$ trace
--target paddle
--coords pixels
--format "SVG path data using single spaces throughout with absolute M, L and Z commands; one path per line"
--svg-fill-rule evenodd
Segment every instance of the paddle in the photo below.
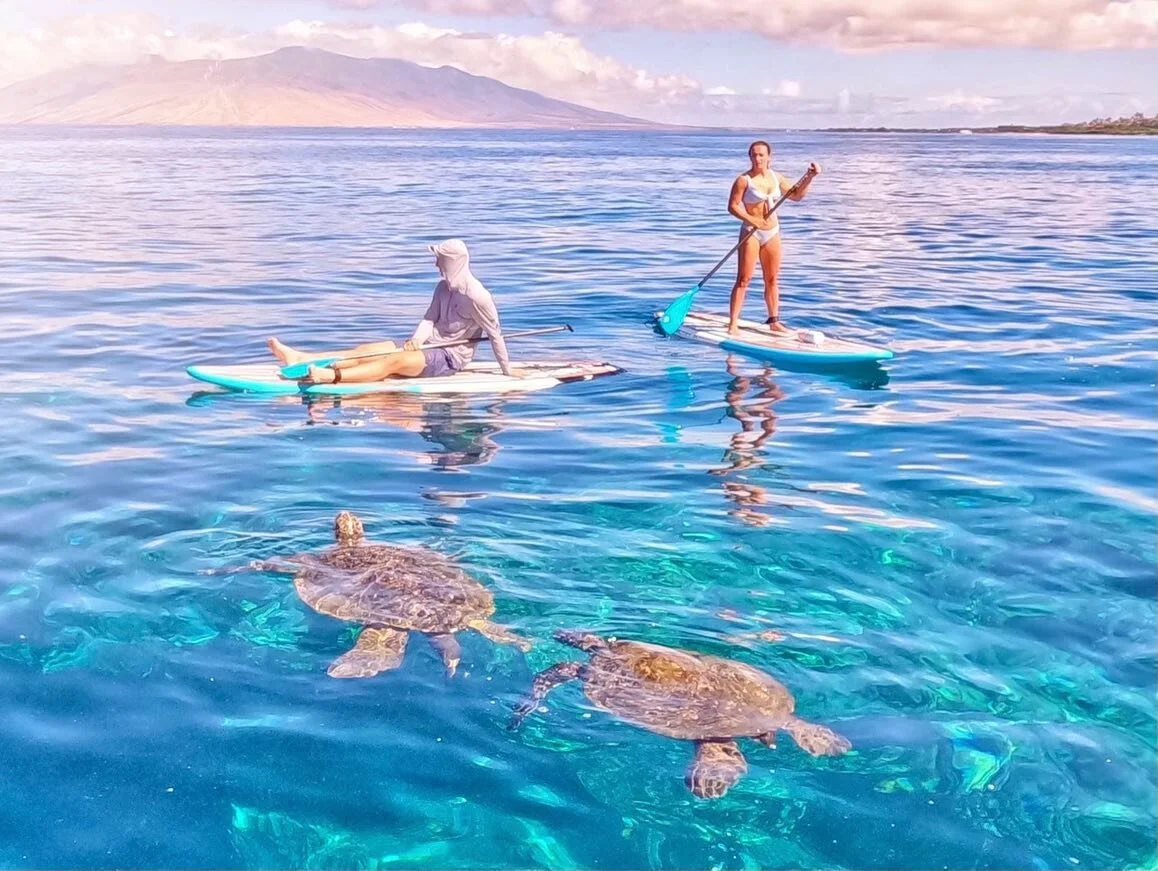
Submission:
M 695 295 L 702 289 L 704 284 L 719 270 L 757 228 L 753 224 L 743 232 L 739 240 L 719 262 L 695 285 L 671 303 L 658 319 L 658 323 L 664 334 L 669 336 L 678 331 L 690 311 Z M 778 199 L 768 212 L 769 216 L 809 178 L 816 174 L 809 171 L 783 195 Z
M 400 347 L 389 351 L 343 358 L 337 357 L 316 359 L 280 368 L 280 375 L 287 379 L 295 380 L 307 376 L 309 366 L 326 367 L 343 360 L 359 360 L 380 357 L 402 352 L 407 349 Z M 573 332 L 573 328 L 569 323 L 559 326 L 504 334 L 503 339 L 510 339 L 550 333 L 564 331 Z M 454 347 L 487 340 L 487 335 L 472 338 L 420 346 L 417 350 Z

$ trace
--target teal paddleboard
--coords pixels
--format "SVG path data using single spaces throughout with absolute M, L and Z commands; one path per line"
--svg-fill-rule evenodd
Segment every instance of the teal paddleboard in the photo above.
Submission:
M 392 378 L 376 382 L 327 384 L 307 384 L 281 378 L 277 363 L 271 362 L 234 365 L 196 365 L 188 367 L 186 371 L 194 379 L 229 390 L 260 394 L 282 395 L 293 394 L 355 395 L 381 393 L 434 394 L 489 394 L 527 392 L 551 388 L 563 384 L 617 373 L 622 370 L 605 362 L 563 362 L 517 363 L 513 365 L 514 372 L 525 377 L 510 377 L 503 375 L 497 363 L 473 362 L 461 371 L 449 376 L 422 378 Z
M 891 349 L 825 335 L 818 343 L 806 341 L 803 330 L 781 335 L 771 333 L 766 325 L 746 320 L 739 320 L 737 334 L 727 334 L 727 317 L 723 315 L 691 311 L 675 335 L 688 339 L 775 363 L 820 366 L 843 365 L 876 362 L 891 359 L 894 355 Z

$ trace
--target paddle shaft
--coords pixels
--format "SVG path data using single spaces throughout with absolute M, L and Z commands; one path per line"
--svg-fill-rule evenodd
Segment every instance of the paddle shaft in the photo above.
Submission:
M 718 271 L 749 237 L 758 228 L 753 224 L 743 232 L 737 242 L 721 260 L 698 282 L 697 287 L 702 287 Z M 769 211 L 767 217 L 774 213 L 784 201 L 797 191 L 806 179 L 810 178 L 812 174 L 806 172 L 804 176 L 776 201 Z
M 573 332 L 573 328 L 569 323 L 558 326 L 504 334 L 503 339 L 511 339 L 564 331 Z M 419 351 L 430 349 L 455 347 L 483 341 L 489 339 L 485 334 L 474 338 L 422 345 L 415 349 Z M 343 358 L 331 358 L 326 365 L 341 361 L 369 359 L 404 352 L 406 348 L 396 348 L 389 351 Z M 315 361 L 313 365 L 320 365 L 322 361 Z

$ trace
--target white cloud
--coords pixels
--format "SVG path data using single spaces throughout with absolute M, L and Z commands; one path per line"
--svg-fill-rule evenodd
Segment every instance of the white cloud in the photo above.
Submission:
M 1002 100 L 995 97 L 976 95 L 968 95 L 959 89 L 951 93 L 926 98 L 927 102 L 935 108 L 943 111 L 950 110 L 963 110 L 978 113 L 989 111 L 1002 106 Z
M 748 0 L 495 0 L 406 0 L 410 5 L 436 13 L 502 16 L 537 16 L 567 27 L 639 28 L 693 32 L 712 31 L 755 32 L 771 39 L 792 43 L 827 46 L 851 52 L 884 50 L 905 47 L 968 47 L 1007 46 L 1072 50 L 1158 48 L 1158 0 L 905 0 L 776 0 L 767 3 Z M 330 0 L 337 6 L 365 8 L 375 4 L 374 0 Z
M 317 21 L 295 21 L 273 31 L 282 44 L 302 44 L 358 56 L 389 56 L 430 65 L 451 65 L 473 74 L 492 77 L 510 85 L 534 90 L 549 96 L 616 111 L 629 111 L 643 103 L 658 106 L 698 96 L 702 89 L 699 83 L 687 75 L 656 76 L 643 69 L 588 50 L 577 37 L 549 31 L 536 35 L 478 34 L 412 23 L 390 28 L 371 25 L 335 25 Z
M 264 36 L 206 28 L 179 34 L 163 26 L 155 16 L 143 14 L 125 14 L 113 16 L 86 15 L 58 21 L 51 28 L 41 27 L 20 31 L 0 32 L 0 86 L 57 69 L 84 63 L 109 64 L 132 63 L 154 54 L 170 60 L 187 60 L 211 57 L 221 59 L 249 56 L 278 47 Z
M 708 96 L 727 96 L 736 95 L 737 91 L 729 87 L 723 86 L 715 86 L 717 87 L 708 88 L 704 93 Z

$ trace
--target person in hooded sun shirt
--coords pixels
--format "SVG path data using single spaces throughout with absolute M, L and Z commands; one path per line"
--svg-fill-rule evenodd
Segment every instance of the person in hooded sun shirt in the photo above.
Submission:
M 490 340 L 497 361 L 504 375 L 513 377 L 497 311 L 492 295 L 470 270 L 468 249 L 462 240 L 453 239 L 429 247 L 441 275 L 426 314 L 402 349 L 396 353 L 364 359 L 369 356 L 398 349 L 392 341 L 365 344 L 343 351 L 316 353 L 301 352 L 271 337 L 267 344 L 283 366 L 332 357 L 345 358 L 327 367 L 311 366 L 303 381 L 314 383 L 374 382 L 390 377 L 435 377 L 452 375 L 461 370 L 473 359 L 476 345 L 472 343 L 448 348 L 420 348 L 422 344 L 448 342 L 485 336 Z

